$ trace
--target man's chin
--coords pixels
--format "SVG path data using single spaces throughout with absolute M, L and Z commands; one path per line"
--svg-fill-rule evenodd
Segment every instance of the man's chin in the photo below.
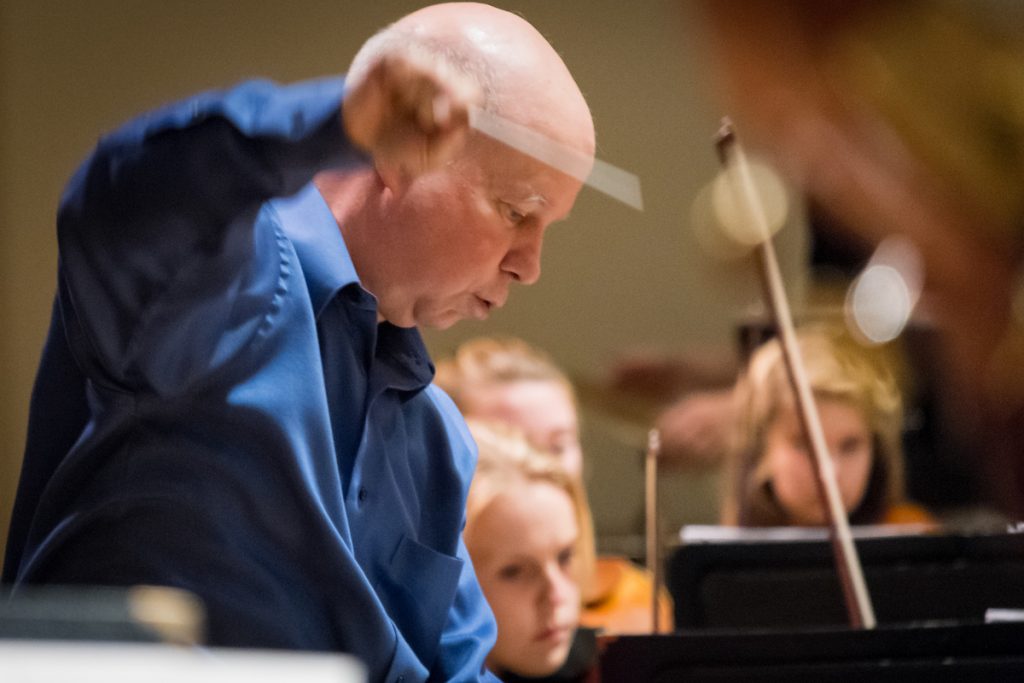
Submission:
M 414 307 L 403 307 L 399 310 L 391 309 L 381 306 L 378 310 L 378 322 L 385 321 L 396 327 L 405 328 L 422 328 L 445 329 L 452 326 L 459 319 L 453 310 L 439 313 L 431 311 L 418 310 Z
M 439 330 L 445 330 L 455 325 L 455 324 L 463 319 L 463 317 L 453 312 L 447 315 L 429 319 L 419 323 L 419 326 Z
M 389 314 L 385 311 L 382 316 L 392 324 L 399 327 L 411 327 L 428 328 L 436 330 L 446 330 L 461 321 L 470 317 L 475 317 L 455 308 L 439 309 L 414 308 L 410 311 Z
M 415 326 L 423 328 L 428 328 L 436 330 L 446 330 L 467 317 L 454 310 L 448 310 L 440 312 L 426 312 L 422 314 L 413 314 L 413 324 L 408 326 Z

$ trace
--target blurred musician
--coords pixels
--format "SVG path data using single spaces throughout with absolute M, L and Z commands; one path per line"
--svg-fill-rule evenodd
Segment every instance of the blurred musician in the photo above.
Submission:
M 578 413 L 574 388 L 567 376 L 547 355 L 520 339 L 480 337 L 463 342 L 451 358 L 438 363 L 437 383 L 450 394 L 465 416 L 507 422 L 523 430 L 535 447 L 553 455 L 582 486 L 584 463 L 580 441 Z M 584 607 L 581 620 L 584 625 L 600 629 L 606 633 L 648 633 L 651 629 L 652 580 L 646 571 L 623 557 L 605 556 L 594 558 L 594 540 L 588 513 L 587 533 L 583 541 L 583 591 Z M 659 623 L 671 630 L 671 603 L 666 593 L 661 600 Z
M 839 493 L 852 524 L 911 523 L 933 523 L 932 517 L 922 508 L 905 501 L 901 436 L 903 418 L 902 401 L 894 376 L 877 355 L 873 356 L 839 327 L 819 324 L 798 329 L 798 345 L 817 406 L 828 450 L 834 464 Z M 796 406 L 796 398 L 788 377 L 779 340 L 775 338 L 762 345 L 753 355 L 735 389 L 733 415 L 735 419 L 728 468 L 727 491 L 722 508 L 723 523 L 744 526 L 824 526 L 828 522 L 816 482 L 811 455 Z
M 872 245 L 895 233 L 906 237 L 919 253 L 925 270 L 919 310 L 943 332 L 939 371 L 946 375 L 950 393 L 944 418 L 955 422 L 974 447 L 961 457 L 977 458 L 996 501 L 1010 514 L 1024 513 L 1024 315 L 1019 272 L 1024 241 L 1024 110 L 1021 85 L 1024 80 L 1024 15 L 1014 3 L 955 3 L 927 0 L 896 2 L 869 0 L 824 4 L 812 0 L 748 1 L 725 0 L 701 3 L 721 99 L 750 146 L 769 156 L 790 179 L 831 217 L 830 225 Z
M 597 650 L 593 629 L 579 628 L 582 574 L 590 568 L 585 565 L 591 532 L 589 513 L 581 485 L 575 475 L 567 472 L 559 461 L 531 446 L 520 429 L 505 422 L 468 418 L 468 424 L 479 449 L 478 463 L 467 501 L 466 543 L 485 596 L 494 611 L 498 627 L 498 639 L 487 660 L 488 666 L 504 681 L 541 681 L 563 683 L 585 680 L 596 664 Z

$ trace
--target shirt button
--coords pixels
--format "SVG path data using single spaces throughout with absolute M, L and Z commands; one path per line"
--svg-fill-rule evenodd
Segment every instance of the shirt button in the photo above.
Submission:
M 364 502 L 368 494 L 366 487 L 360 487 L 357 497 L 360 503 Z

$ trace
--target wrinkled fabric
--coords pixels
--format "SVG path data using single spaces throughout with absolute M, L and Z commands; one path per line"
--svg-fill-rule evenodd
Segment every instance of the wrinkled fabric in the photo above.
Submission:
M 341 79 L 327 79 L 286 86 L 255 80 L 226 91 L 206 93 L 139 118 L 105 138 L 69 183 L 60 205 L 58 294 L 32 400 L 29 435 L 4 567 L 4 582 L 175 586 L 197 593 L 208 609 L 208 642 L 213 645 L 345 651 L 367 664 L 370 680 L 478 680 L 497 632 L 461 540 L 466 491 L 475 465 L 475 447 L 454 405 L 430 383 L 434 371 L 418 331 L 377 322 L 376 301 L 361 286 L 336 222 L 310 179 L 319 169 L 367 163 L 345 138 L 340 121 Z

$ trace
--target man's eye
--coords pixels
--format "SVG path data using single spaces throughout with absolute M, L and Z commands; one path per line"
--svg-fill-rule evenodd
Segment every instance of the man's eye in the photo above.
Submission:
M 504 218 L 514 224 L 520 223 L 526 219 L 526 215 L 520 212 L 510 205 L 503 202 L 501 205 L 501 210 Z

